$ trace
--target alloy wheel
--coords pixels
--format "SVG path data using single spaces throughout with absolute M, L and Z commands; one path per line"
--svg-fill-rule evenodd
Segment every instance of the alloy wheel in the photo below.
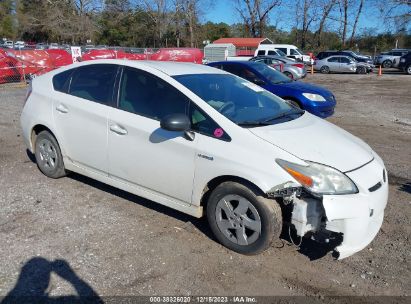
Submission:
M 227 238 L 234 243 L 240 245 L 249 245 L 255 242 L 259 237 L 261 233 L 261 219 L 257 210 L 251 202 L 245 198 L 239 195 L 226 195 L 217 203 L 216 210 L 216 222 L 219 229 L 224 235 Z

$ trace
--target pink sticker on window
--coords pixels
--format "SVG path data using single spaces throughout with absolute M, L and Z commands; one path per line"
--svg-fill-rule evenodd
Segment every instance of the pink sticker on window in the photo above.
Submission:
M 224 134 L 224 132 L 222 128 L 218 128 L 214 130 L 214 136 L 218 138 L 222 137 Z

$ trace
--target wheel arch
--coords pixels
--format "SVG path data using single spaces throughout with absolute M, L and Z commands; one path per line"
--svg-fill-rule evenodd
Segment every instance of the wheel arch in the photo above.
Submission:
M 205 185 L 202 192 L 201 197 L 200 205 L 204 207 L 205 208 L 206 207 L 209 196 L 214 189 L 219 185 L 225 182 L 236 182 L 248 187 L 252 190 L 257 194 L 265 197 L 266 195 L 265 193 L 259 186 L 247 179 L 242 177 L 231 175 L 222 175 L 213 178 Z
M 302 103 L 298 98 L 291 96 L 284 96 L 280 98 L 283 98 L 281 99 L 287 100 L 291 100 L 295 102 L 299 105 L 301 109 L 304 109 L 304 107 Z
M 60 142 L 58 138 L 52 130 L 47 126 L 43 124 L 39 123 L 39 124 L 34 125 L 32 129 L 31 128 L 30 139 L 30 145 L 33 153 L 35 149 L 35 141 L 37 137 L 38 134 L 43 131 L 47 131 L 52 135 L 53 135 L 57 142 L 60 148 L 61 151 L 62 149 Z

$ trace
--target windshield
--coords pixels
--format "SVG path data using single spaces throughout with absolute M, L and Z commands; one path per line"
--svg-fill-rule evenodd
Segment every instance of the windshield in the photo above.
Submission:
M 293 107 L 286 102 L 275 95 L 254 84 L 236 76 L 227 74 L 191 74 L 174 76 L 176 80 L 200 97 L 211 106 L 236 124 L 246 127 L 252 127 L 275 124 L 280 122 L 292 120 L 302 115 L 303 111 Z
M 297 48 L 297 49 L 294 50 L 297 51 L 300 55 L 304 55 L 305 53 L 301 50 Z
M 292 82 L 294 80 L 292 80 L 284 74 L 269 66 L 264 64 L 254 64 L 256 65 L 251 66 L 267 80 L 271 83 L 274 84 L 279 84 Z

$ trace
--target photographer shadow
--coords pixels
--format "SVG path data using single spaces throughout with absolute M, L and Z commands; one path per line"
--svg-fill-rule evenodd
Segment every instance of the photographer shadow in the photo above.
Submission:
M 65 260 L 56 260 L 51 262 L 44 258 L 40 257 L 35 257 L 26 262 L 22 268 L 16 284 L 14 287 L 1 302 L 1 304 L 22 303 L 105 303 L 97 294 L 90 285 L 77 276 L 74 271 Z M 50 296 L 49 291 L 50 277 L 52 272 L 71 284 L 78 295 L 58 296 Z

